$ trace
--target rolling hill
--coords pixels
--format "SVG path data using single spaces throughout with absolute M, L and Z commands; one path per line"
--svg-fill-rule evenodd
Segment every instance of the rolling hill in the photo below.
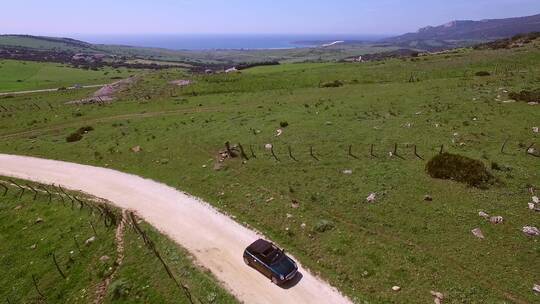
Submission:
M 540 31 L 540 14 L 532 16 L 502 19 L 490 19 L 478 21 L 465 20 L 461 21 L 453 21 L 443 25 L 437 26 L 430 26 L 422 28 L 415 33 L 409 33 L 384 40 L 388 43 L 402 45 L 428 45 L 442 47 L 442 46 L 460 44 L 458 43 L 468 44 L 483 41 L 488 41 L 506 38 L 519 34 Z

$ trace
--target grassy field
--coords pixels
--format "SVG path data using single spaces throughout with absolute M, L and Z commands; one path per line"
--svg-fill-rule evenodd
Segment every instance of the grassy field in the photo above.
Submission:
M 116 268 L 116 254 L 115 225 L 106 226 L 95 204 L 91 201 L 81 209 L 78 201 L 71 207 L 71 201 L 67 196 L 55 194 L 50 199 L 45 192 L 41 192 L 34 198 L 34 193 L 28 188 L 21 197 L 19 188 L 9 183 L 7 178 L 1 178 L 2 184 L 9 186 L 7 194 L 3 196 L 5 189 L 1 187 L 0 198 L 0 240 L 3 249 L 0 255 L 0 264 L 4 268 L 0 280 L 0 297 L 8 303 L 93 303 L 97 293 L 97 287 L 108 275 L 115 274 L 102 303 L 189 303 L 188 299 L 169 277 L 155 255 L 145 245 L 140 236 L 129 225 L 124 231 L 124 259 L 120 267 Z M 176 277 L 182 283 L 188 285 L 193 296 L 201 299 L 208 303 L 235 303 L 234 299 L 215 283 L 211 275 L 193 266 L 190 258 L 186 252 L 144 223 L 140 225 L 155 243 L 157 248 Z M 70 193 L 72 197 L 84 198 L 82 194 Z M 62 193 L 57 189 L 49 188 L 52 193 Z M 41 190 L 41 185 L 32 184 L 34 188 Z M 95 236 L 95 242 L 85 242 Z M 57 262 L 60 270 L 56 268 L 53 255 Z M 17 181 L 21 186 L 26 184 L 22 181 Z
M 522 102 L 505 103 L 509 92 L 539 88 L 540 51 L 537 43 L 524 48 L 493 51 L 463 50 L 453 54 L 431 55 L 414 59 L 355 64 L 295 64 L 254 68 L 235 75 L 193 76 L 194 84 L 184 88 L 169 86 L 168 81 L 188 77 L 179 70 L 168 70 L 147 75 L 114 103 L 104 106 L 64 106 L 75 92 L 0 99 L 0 104 L 5 107 L 0 128 L 1 152 L 32 155 L 109 167 L 155 179 L 198 196 L 263 232 L 283 246 L 309 268 L 331 282 L 357 303 L 432 303 L 431 289 L 445 293 L 445 303 L 535 303 L 540 298 L 532 290 L 533 284 L 538 284 L 540 245 L 537 239 L 527 237 L 520 231 L 523 226 L 540 226 L 538 215 L 526 207 L 531 197 L 529 187 L 540 187 L 540 160 L 524 152 L 531 143 L 540 144 L 532 128 L 539 125 L 539 108 Z M 456 182 L 432 179 L 425 172 L 426 162 L 413 155 L 413 145 L 425 160 L 439 153 L 439 148 L 483 161 L 500 182 L 486 189 L 473 188 Z M 250 158 L 247 162 L 235 158 L 215 167 L 217 154 L 226 141 L 242 144 Z M 67 143 L 65 137 L 84 125 L 96 128 L 79 142 Z M 493 225 L 477 215 L 479 211 L 505 217 L 504 224 Z M 479 240 L 471 234 L 473 228 L 481 228 L 487 239 Z M 325 83 L 338 80 L 344 84 L 340 88 L 321 88 Z M 263 146 L 273 143 L 278 162 Z M 376 202 L 368 205 L 365 198 L 376 192 Z M 388 156 L 397 144 L 399 158 Z M 130 149 L 138 144 L 143 152 L 133 153 Z M 489 77 L 474 76 L 479 71 L 489 72 Z M 391 291 L 394 284 L 403 287 L 400 292 Z M 434 197 L 432 202 L 424 201 L 425 194 Z M 275 136 L 278 128 L 283 128 L 283 135 Z M 35 102 L 42 110 L 31 110 Z M 499 152 L 506 139 L 505 153 Z M 376 157 L 370 157 L 371 144 Z M 350 146 L 355 157 L 348 155 Z
M 9 60 L 0 60 L 0 92 L 8 92 L 28 90 L 48 89 L 72 86 L 76 84 L 87 85 L 113 83 L 117 77 L 125 78 L 134 72 L 123 68 L 118 69 L 106 68 L 96 71 L 79 69 L 56 63 L 47 63 Z

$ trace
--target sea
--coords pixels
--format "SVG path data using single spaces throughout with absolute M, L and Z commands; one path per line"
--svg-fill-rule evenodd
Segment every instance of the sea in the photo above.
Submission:
M 338 41 L 349 42 L 372 42 L 385 38 L 385 36 L 371 35 L 337 34 L 315 34 L 297 35 L 275 34 L 174 34 L 114 35 L 98 35 L 76 34 L 69 37 L 95 44 L 127 45 L 130 46 L 160 48 L 176 50 L 221 50 L 244 49 L 248 50 L 257 49 L 287 49 L 318 46 Z

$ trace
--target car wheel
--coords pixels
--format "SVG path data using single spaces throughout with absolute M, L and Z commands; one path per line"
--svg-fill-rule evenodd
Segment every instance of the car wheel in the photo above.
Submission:
M 250 266 L 250 262 L 248 258 L 246 257 L 243 258 L 243 259 L 246 265 Z
M 277 278 L 276 277 L 272 277 L 272 279 L 271 279 L 273 284 L 278 285 L 279 283 Z

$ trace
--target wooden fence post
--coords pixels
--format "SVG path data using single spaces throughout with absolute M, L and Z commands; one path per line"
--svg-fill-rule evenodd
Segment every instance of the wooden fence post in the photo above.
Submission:
M 298 162 L 298 160 L 293 156 L 291 147 L 289 145 L 288 147 L 288 151 L 290 158 L 294 160 L 296 162 Z
M 55 265 L 57 270 L 64 279 L 66 279 L 66 277 L 62 270 L 61 269 L 57 262 L 56 257 L 54 252 L 52 252 L 52 255 L 53 261 Z
M 257 158 L 254 152 L 252 145 L 249 146 L 251 154 L 251 155 L 253 158 Z
M 370 156 L 376 158 L 378 157 L 374 154 L 374 144 L 371 144 L 370 149 Z
M 46 302 L 46 299 L 42 292 L 40 290 L 38 286 L 38 283 L 36 279 L 34 274 L 30 275 L 32 276 L 33 283 L 36 290 L 39 296 L 41 297 L 44 302 Z
M 313 150 L 313 146 L 310 146 L 310 153 L 311 157 L 317 161 L 320 161 L 319 158 L 317 158 L 314 154 Z
M 3 196 L 6 196 L 8 192 L 8 190 L 9 188 L 5 185 L 2 183 L 0 183 L 0 187 L 4 188 L 4 191 Z
M 243 146 L 239 143 L 238 145 L 240 149 L 242 158 L 246 159 L 244 160 L 249 160 L 249 158 L 245 152 Z
M 505 154 L 505 153 L 504 151 L 507 144 L 509 140 L 509 138 L 507 138 L 504 142 L 501 148 L 500 152 L 501 154 Z
M 20 189 L 21 189 L 21 192 L 19 196 L 19 199 L 22 198 L 23 195 L 25 190 L 24 187 L 22 187 L 19 185 L 14 181 L 10 179 L 9 182 L 13 184 Z
M 424 158 L 418 154 L 417 147 L 416 143 L 414 146 L 414 153 L 416 157 L 422 160 L 424 160 Z
M 276 155 L 274 151 L 273 144 L 270 150 L 271 150 L 271 152 L 272 156 L 276 159 L 275 160 L 279 162 L 280 161 L 278 157 Z

